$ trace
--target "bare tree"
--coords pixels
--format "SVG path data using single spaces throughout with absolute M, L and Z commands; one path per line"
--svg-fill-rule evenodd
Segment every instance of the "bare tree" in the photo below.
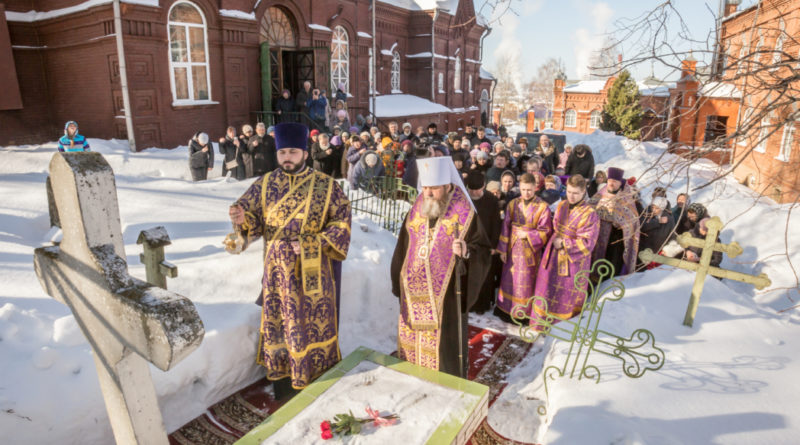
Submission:
M 552 108 L 554 97 L 554 88 L 553 90 L 554 80 L 559 76 L 566 72 L 565 62 L 560 58 L 555 58 L 551 57 L 546 60 L 537 68 L 535 76 L 525 85 L 525 98 L 528 105 L 532 105 L 541 103 L 546 105 L 548 110 Z
M 621 70 L 620 65 L 621 54 L 619 42 L 611 35 L 606 35 L 602 47 L 594 52 L 589 62 L 589 75 L 590 79 L 599 79 L 604 80 L 614 75 Z
M 493 101 L 494 105 L 501 107 L 506 118 L 512 117 L 516 117 L 520 110 L 520 97 L 517 85 L 520 79 L 521 70 L 517 58 L 510 54 L 502 52 L 497 57 L 494 72 L 497 82 L 494 90 Z
M 780 3 L 759 1 L 736 20 L 724 20 L 715 11 L 708 9 L 714 25 L 709 31 L 695 36 L 671 0 L 666 0 L 637 17 L 618 21 L 612 34 L 618 43 L 614 45 L 625 57 L 622 62 L 601 57 L 593 68 L 612 75 L 640 64 L 657 64 L 697 84 L 698 95 L 691 92 L 692 98 L 672 96 L 668 105 L 665 137 L 670 138 L 670 150 L 688 151 L 681 157 L 666 159 L 666 151 L 647 169 L 653 182 L 667 187 L 678 181 L 687 183 L 685 192 L 711 189 L 716 197 L 726 188 L 722 179 L 730 175 L 757 151 L 762 152 L 773 135 L 781 134 L 781 146 L 792 147 L 795 123 L 800 117 L 800 68 L 797 36 L 787 31 L 787 24 L 782 17 L 788 16 L 797 2 Z M 714 90 L 718 98 L 721 94 L 739 101 L 739 113 L 727 122 L 695 122 L 699 111 Z M 691 189 L 687 180 L 692 166 L 701 157 L 718 153 L 726 154 L 735 153 L 728 162 L 718 166 L 711 175 L 704 175 L 700 185 Z M 800 279 L 791 259 L 798 249 L 789 239 L 788 230 L 791 213 L 798 203 L 797 199 L 790 205 L 784 231 L 785 251 L 780 256 L 785 257 L 794 275 L 796 286 L 790 290 L 796 294 L 800 285 Z M 687 146 L 673 139 L 682 129 L 680 123 L 693 121 L 699 126 L 706 125 L 702 140 Z M 773 184 L 765 183 L 759 186 L 751 211 Z M 800 160 L 788 158 L 785 170 L 795 174 L 800 168 Z M 696 61 L 698 66 L 687 73 L 688 61 Z M 788 292 L 786 297 L 794 303 Z

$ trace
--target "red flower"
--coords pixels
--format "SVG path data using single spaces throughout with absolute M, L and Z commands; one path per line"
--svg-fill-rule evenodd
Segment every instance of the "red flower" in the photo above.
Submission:
M 332 438 L 333 436 L 332 432 L 329 430 L 322 431 L 321 436 L 321 438 L 324 440 L 328 440 Z
M 329 421 L 327 419 L 320 424 L 320 427 L 322 432 L 329 431 L 331 430 L 331 425 Z

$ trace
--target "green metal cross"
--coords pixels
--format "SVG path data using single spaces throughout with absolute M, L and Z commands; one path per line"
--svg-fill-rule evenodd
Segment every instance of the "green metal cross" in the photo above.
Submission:
M 696 275 L 689 302 L 683 323 L 686 326 L 692 327 L 697 311 L 705 280 L 707 275 L 734 280 L 751 284 L 760 290 L 771 285 L 771 281 L 765 272 L 755 276 L 711 266 L 710 263 L 713 252 L 718 251 L 725 253 L 732 259 L 744 252 L 736 241 L 726 245 L 716 242 L 718 234 L 723 225 L 719 217 L 714 216 L 706 224 L 708 231 L 705 239 L 699 239 L 686 232 L 677 237 L 678 242 L 683 248 L 696 247 L 703 249 L 698 263 L 667 257 L 653 253 L 651 249 L 646 249 L 639 253 L 639 258 L 645 263 L 655 262 L 668 265 L 686 270 L 695 271 Z
M 592 351 L 621 360 L 623 373 L 630 378 L 640 378 L 647 370 L 656 371 L 663 366 L 665 359 L 664 351 L 656 346 L 653 334 L 647 329 L 636 329 L 627 339 L 597 328 L 598 327 L 606 301 L 618 301 L 624 296 L 625 290 L 624 285 L 614 277 L 614 266 L 606 260 L 602 259 L 594 263 L 591 270 L 579 271 L 574 280 L 576 289 L 587 285 L 587 290 L 583 292 L 586 297 L 579 316 L 574 321 L 557 316 L 549 312 L 546 298 L 537 296 L 530 298 L 527 304 L 515 306 L 512 311 L 513 320 L 520 328 L 520 337 L 530 343 L 543 334 L 570 343 L 567 356 L 562 366 L 548 366 L 543 373 L 545 392 L 549 399 L 548 380 L 566 376 L 579 379 L 588 378 L 599 383 L 601 373 L 598 367 L 587 362 Z M 544 403 L 536 409 L 541 416 L 546 414 L 546 408 Z M 599 277 L 596 285 L 590 278 L 593 272 Z M 532 307 L 541 316 L 530 317 Z

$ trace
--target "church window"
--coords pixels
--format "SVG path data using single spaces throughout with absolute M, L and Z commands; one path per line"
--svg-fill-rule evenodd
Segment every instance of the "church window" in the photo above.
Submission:
M 192 3 L 181 1 L 176 3 L 171 7 L 168 17 L 168 34 L 170 49 L 171 86 L 174 100 L 177 104 L 199 101 L 206 101 L 211 99 L 210 91 L 208 54 L 205 18 L 199 8 Z
M 349 92 L 349 61 L 350 57 L 349 50 L 349 37 L 347 31 L 341 26 L 336 26 L 333 31 L 331 50 L 331 72 L 332 92 L 338 88 L 339 83 L 344 83 L 344 93 Z

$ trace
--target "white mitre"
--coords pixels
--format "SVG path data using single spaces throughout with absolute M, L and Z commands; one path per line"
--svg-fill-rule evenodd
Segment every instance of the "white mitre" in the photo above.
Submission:
M 476 210 L 474 205 L 460 175 L 453 162 L 450 156 L 416 159 L 418 171 L 418 188 L 421 192 L 422 187 L 432 187 L 450 184 L 453 184 L 461 189 L 474 211 Z

